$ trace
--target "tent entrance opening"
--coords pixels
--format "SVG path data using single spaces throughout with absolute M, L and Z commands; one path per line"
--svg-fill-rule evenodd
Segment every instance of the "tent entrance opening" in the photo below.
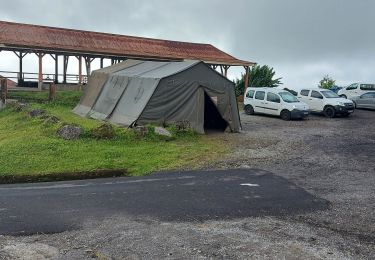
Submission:
M 205 103 L 204 110 L 204 127 L 205 131 L 210 130 L 219 131 L 224 132 L 228 125 L 228 124 L 222 117 L 213 101 L 207 93 L 204 93 L 205 98 L 204 105 Z

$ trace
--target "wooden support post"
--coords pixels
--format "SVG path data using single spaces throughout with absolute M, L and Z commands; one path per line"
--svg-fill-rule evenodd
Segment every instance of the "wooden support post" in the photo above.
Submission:
M 65 55 L 62 57 L 64 58 L 63 65 L 63 83 L 66 84 L 67 82 L 67 70 L 68 66 L 69 56 Z
M 51 54 L 49 55 L 54 59 L 55 63 L 55 67 L 54 82 L 56 84 L 58 84 L 58 56 L 56 53 L 55 55 Z
M 86 72 L 87 77 L 89 77 L 89 76 L 91 73 L 91 65 L 89 61 L 90 58 L 89 57 L 85 57 Z
M 229 66 L 225 65 L 223 66 L 224 68 L 224 76 L 227 77 L 227 73 L 229 68 L 231 67 Z
M 20 51 L 18 54 L 15 50 L 14 52 L 19 59 L 19 66 L 18 81 L 18 85 L 22 85 L 23 79 L 23 58 L 25 57 L 27 53 L 24 53 Z
M 82 56 L 77 56 L 77 58 L 79 63 L 78 67 L 79 65 L 78 71 L 79 69 L 79 74 L 78 83 L 81 84 L 82 84 Z
M 23 78 L 22 76 L 23 72 L 23 57 L 22 52 L 19 52 L 19 70 L 18 81 L 18 85 L 22 84 Z
M 37 64 L 39 64 L 38 69 L 38 82 L 42 82 L 43 80 L 43 64 L 42 60 L 43 56 L 39 53 L 37 54 L 39 63 Z
M 245 97 L 246 91 L 248 87 L 249 81 L 249 66 L 244 66 L 245 71 L 244 80 L 244 99 Z
M 220 64 L 220 70 L 222 75 L 224 75 L 223 68 L 222 64 L 221 66 Z
M 5 105 L 7 97 L 8 90 L 7 85 L 7 80 L 6 78 L 2 78 L 0 79 L 1 81 L 1 85 L 0 83 L 1 89 L 1 99 L 2 105 Z
M 40 90 L 42 89 L 43 81 L 43 56 L 46 54 L 42 53 L 36 53 L 37 57 L 38 55 L 39 62 L 38 79 L 38 89 Z
M 55 61 L 55 78 L 54 83 L 57 84 L 59 83 L 58 76 L 58 55 L 56 54 L 54 59 Z
M 54 101 L 56 98 L 56 85 L 54 83 L 50 83 L 49 88 L 49 101 Z
M 94 59 L 95 58 L 88 57 L 84 57 L 86 65 L 87 78 L 88 77 L 89 77 L 91 73 L 91 63 Z

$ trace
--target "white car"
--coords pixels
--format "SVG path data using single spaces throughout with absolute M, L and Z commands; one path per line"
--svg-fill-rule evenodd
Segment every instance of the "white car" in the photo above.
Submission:
M 296 118 L 303 119 L 309 115 L 309 107 L 305 103 L 301 102 L 294 96 L 290 92 L 283 90 L 271 88 L 248 88 L 245 96 L 244 103 L 244 107 L 245 113 L 251 115 L 257 113 L 273 115 L 280 116 L 284 120 L 288 120 Z
M 375 84 L 367 84 L 359 83 L 355 83 L 341 89 L 338 91 L 338 95 L 341 97 L 350 99 L 356 97 L 360 96 L 363 94 L 374 91 L 375 93 Z
M 354 112 L 354 103 L 350 100 L 340 97 L 335 93 L 330 90 L 317 88 L 308 89 L 306 88 L 299 91 L 297 96 L 299 100 L 308 104 L 311 112 L 315 112 L 322 113 L 327 117 L 334 118 L 338 113 L 344 116 L 348 116 Z

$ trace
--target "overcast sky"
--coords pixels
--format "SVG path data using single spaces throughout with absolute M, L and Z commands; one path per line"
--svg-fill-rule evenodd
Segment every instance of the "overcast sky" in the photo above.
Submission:
M 254 61 L 261 65 L 267 64 L 275 69 L 277 76 L 281 77 L 285 87 L 295 88 L 315 86 L 326 73 L 335 79 L 338 85 L 344 85 L 354 82 L 375 82 L 375 1 L 369 0 L 235 0 L 228 1 L 224 0 L 150 0 L 146 1 L 138 0 L 79 0 L 26 0 L 0 0 L 0 20 L 105 32 L 182 41 L 209 43 L 240 59 Z M 0 52 L 0 70 L 10 69 L 17 70 L 18 64 L 14 54 Z M 25 61 L 24 71 L 36 71 L 37 58 L 30 56 Z M 242 70 L 230 69 L 230 78 L 239 77 Z M 53 72 L 53 67 L 48 64 L 46 70 Z

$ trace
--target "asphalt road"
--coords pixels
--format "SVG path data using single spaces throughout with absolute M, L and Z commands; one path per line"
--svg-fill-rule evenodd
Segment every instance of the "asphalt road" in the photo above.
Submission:
M 254 216 L 268 216 L 287 215 L 325 209 L 330 205 L 327 201 L 316 197 L 283 178 L 261 170 L 251 169 L 238 169 L 234 170 L 175 172 L 154 174 L 146 177 L 131 177 L 64 182 L 9 185 L 0 185 L 0 235 L 27 235 L 39 233 L 54 233 L 72 230 L 80 229 L 82 224 L 89 219 L 97 221 L 115 215 L 124 215 L 139 218 L 143 217 L 166 221 L 193 221 L 218 220 Z

